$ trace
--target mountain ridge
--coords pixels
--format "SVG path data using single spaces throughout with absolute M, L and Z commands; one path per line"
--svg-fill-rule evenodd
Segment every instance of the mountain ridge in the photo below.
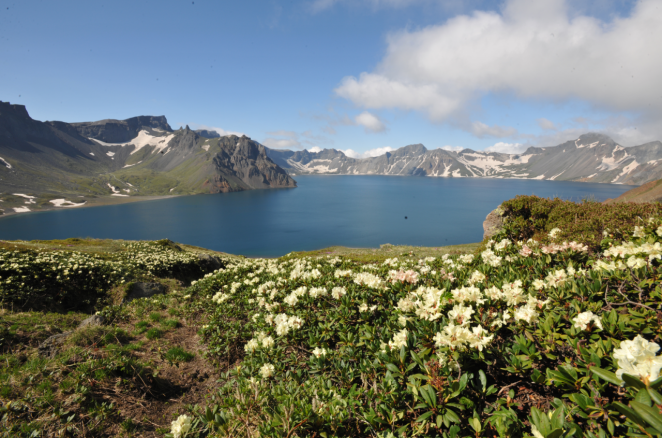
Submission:
M 264 146 L 246 136 L 233 136 L 206 138 L 188 128 L 173 131 L 164 116 L 139 116 L 124 120 L 107 119 L 94 122 L 71 123 L 56 121 L 43 122 L 32 119 L 24 106 L 0 101 L 0 213 L 23 212 L 55 207 L 74 206 L 97 202 L 99 198 L 120 198 L 225 192 L 256 189 L 296 187 L 296 182 L 267 156 Z
M 290 174 L 395 175 L 446 177 L 478 177 L 535 179 L 640 185 L 650 181 L 662 178 L 662 142 L 656 141 L 624 148 L 606 135 L 598 133 L 587 133 L 574 140 L 570 140 L 555 146 L 529 147 L 524 153 L 516 154 L 476 151 L 466 148 L 459 152 L 440 149 L 429 150 L 421 144 L 412 144 L 376 157 L 364 158 L 352 158 L 335 149 L 325 149 L 319 152 L 267 149 L 267 154 Z

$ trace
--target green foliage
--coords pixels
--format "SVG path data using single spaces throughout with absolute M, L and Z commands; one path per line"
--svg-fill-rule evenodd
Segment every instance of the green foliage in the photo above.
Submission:
M 571 238 L 562 228 L 556 238 L 548 236 L 551 227 L 561 227 L 551 211 L 543 223 L 536 223 L 530 236 L 545 237 L 545 243 L 508 241 L 512 228 L 504 230 L 478 254 L 420 259 L 409 257 L 369 265 L 338 257 L 289 257 L 278 260 L 238 260 L 193 285 L 187 292 L 199 300 L 190 304 L 208 315 L 209 322 L 202 330 L 209 357 L 228 372 L 223 375 L 224 386 L 197 419 L 196 433 L 232 431 L 243 436 L 362 436 L 517 437 L 528 436 L 559 437 L 656 436 L 662 428 L 662 396 L 658 391 L 662 382 L 640 366 L 640 375 L 619 374 L 622 365 L 613 354 L 638 336 L 652 342 L 662 336 L 658 315 L 662 312 L 661 268 L 662 248 L 662 222 L 656 217 L 631 220 L 623 245 L 607 235 L 591 253 L 581 242 L 560 243 Z
M 619 240 L 631 235 L 635 225 L 642 225 L 642 220 L 651 217 L 659 217 L 662 213 L 662 204 L 657 203 L 645 204 L 626 203 L 612 204 L 606 204 L 590 201 L 575 203 L 556 198 L 552 199 L 541 198 L 534 196 L 517 196 L 516 198 L 506 201 L 502 205 L 506 236 L 514 240 L 526 240 L 530 238 L 537 240 L 548 240 L 547 233 L 558 227 L 561 231 L 556 240 L 575 240 L 588 245 L 591 251 L 599 251 L 604 232 L 613 239 Z
M 168 350 L 165 355 L 164 358 L 170 362 L 187 362 L 192 361 L 195 356 L 194 354 L 188 352 L 180 347 L 173 347 Z

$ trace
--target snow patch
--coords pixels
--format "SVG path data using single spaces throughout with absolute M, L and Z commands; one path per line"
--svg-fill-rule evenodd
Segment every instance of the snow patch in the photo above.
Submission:
M 136 148 L 130 153 L 133 154 L 147 146 L 154 146 L 155 148 L 153 152 L 159 152 L 165 148 L 170 141 L 174 138 L 175 134 L 171 134 L 167 136 L 157 136 L 151 135 L 149 131 L 145 130 L 141 130 L 137 136 L 129 142 L 123 143 L 107 143 L 96 139 L 90 138 L 90 139 L 104 146 L 123 146 L 121 147 L 132 145 Z
M 4 159 L 5 158 L 0 157 L 0 165 L 4 165 L 5 166 L 9 169 L 13 168 L 12 167 L 10 163 Z
M 12 195 L 22 197 L 27 199 L 25 203 L 26 204 L 36 204 L 35 200 L 34 202 L 35 196 L 31 196 L 23 194 L 17 193 L 15 193 Z
M 208 151 L 210 147 L 210 145 L 203 145 L 202 148 L 203 149 L 206 151 Z
M 12 209 L 17 213 L 30 212 L 31 210 L 29 208 L 25 207 L 17 207 Z
M 130 195 L 120 194 L 115 193 L 110 196 L 124 197 L 128 197 Z
M 77 207 L 82 206 L 86 204 L 86 201 L 85 201 L 81 203 L 74 203 L 65 199 L 56 199 L 48 201 L 54 205 L 54 206 L 59 207 Z
M 90 151 L 90 155 L 95 156 L 95 154 L 91 152 Z
M 113 152 L 107 152 L 106 155 L 110 157 L 112 157 L 116 154 Z

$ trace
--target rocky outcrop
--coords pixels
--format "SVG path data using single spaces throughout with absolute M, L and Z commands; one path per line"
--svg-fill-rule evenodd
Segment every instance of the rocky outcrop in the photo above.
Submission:
M 502 216 L 502 210 L 499 206 L 494 210 L 487 215 L 483 225 L 484 232 L 483 239 L 488 239 L 499 232 L 503 229 L 504 220 Z
M 221 259 L 218 257 L 210 255 L 205 253 L 200 253 L 202 254 L 198 254 L 198 259 L 199 257 L 201 267 L 205 270 L 209 272 L 210 271 L 214 271 L 222 267 Z
M 195 130 L 194 132 L 200 136 L 202 137 L 211 139 L 212 138 L 219 138 L 220 134 L 219 133 L 215 131 L 205 130 Z
M 107 119 L 94 122 L 84 122 L 71 124 L 78 132 L 82 137 L 96 139 L 108 143 L 124 143 L 129 142 L 136 137 L 141 130 L 145 128 L 157 129 L 171 133 L 172 129 L 168 123 L 165 116 L 139 116 L 123 120 Z
M 144 298 L 148 298 L 160 294 L 164 294 L 166 291 L 166 287 L 159 283 L 153 283 L 137 282 L 132 284 L 122 302 L 126 303 L 135 299 Z

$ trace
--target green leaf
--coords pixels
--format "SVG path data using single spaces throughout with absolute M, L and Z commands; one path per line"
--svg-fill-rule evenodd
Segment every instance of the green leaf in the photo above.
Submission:
M 399 374 L 401 374 L 400 369 L 395 365 L 391 363 L 387 363 L 389 364 L 386 364 L 386 368 L 392 372 Z
M 469 376 L 466 372 L 460 379 L 460 386 L 459 390 L 461 391 L 465 389 L 467 385 L 468 379 Z
M 615 385 L 621 385 L 622 381 L 615 374 L 611 372 L 598 367 L 591 367 L 590 370 L 592 373 L 604 380 Z
M 646 424 L 639 414 L 629 407 L 619 402 L 613 402 L 610 406 L 618 411 L 632 421 L 640 425 L 645 427 Z
M 658 389 L 661 385 L 662 387 L 662 377 L 659 377 L 659 378 L 650 383 L 649 384 L 649 388 Z
M 446 419 L 447 419 L 451 422 L 458 423 L 460 422 L 460 418 L 458 416 L 453 410 L 447 409 L 444 415 Z
M 624 382 L 625 382 L 626 386 L 633 387 L 641 389 L 645 388 L 647 386 L 637 377 L 633 376 L 629 374 L 623 373 L 622 376 Z
M 487 388 L 487 378 L 485 372 L 482 370 L 478 370 L 479 378 L 482 388 L 482 392 L 485 392 Z
M 639 403 L 643 404 L 650 407 L 652 403 L 651 398 L 647 390 L 648 389 L 640 389 L 636 395 L 634 399 L 636 401 Z
M 476 432 L 476 433 L 480 433 L 481 429 L 481 423 L 479 418 L 474 417 L 469 419 L 469 423 Z
M 553 430 L 546 435 L 545 434 L 545 438 L 558 438 L 562 436 L 563 434 L 563 429 L 558 428 Z
M 660 393 L 653 389 L 649 387 L 648 392 L 653 402 L 658 405 L 662 405 L 662 396 Z
M 656 409 L 645 405 L 634 400 L 630 402 L 632 407 L 648 424 L 652 426 L 660 433 L 662 433 L 662 417 Z
M 423 422 L 435 413 L 432 411 L 428 411 L 417 418 L 416 422 Z

